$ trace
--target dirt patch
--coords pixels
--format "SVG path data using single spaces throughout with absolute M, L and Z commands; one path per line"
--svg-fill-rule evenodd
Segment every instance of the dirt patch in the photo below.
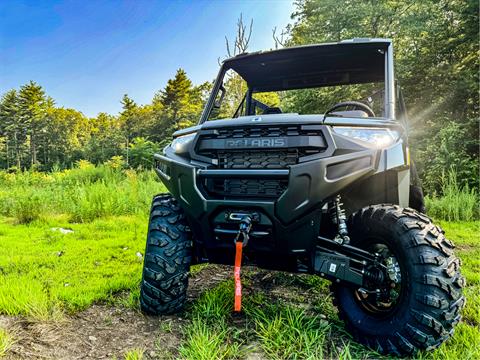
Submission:
M 126 351 L 134 348 L 155 349 L 155 341 L 161 341 L 160 324 L 168 320 L 168 317 L 145 317 L 136 311 L 127 309 L 117 309 L 100 305 L 95 305 L 87 310 L 75 316 L 69 317 L 63 321 L 54 323 L 32 322 L 20 319 L 8 319 L 7 328 L 14 334 L 16 341 L 9 354 L 10 358 L 47 359 L 96 359 L 111 358 L 115 356 L 120 356 Z M 177 337 L 174 333 L 169 336 L 169 341 L 175 341 Z M 175 323 L 179 322 L 177 317 Z
M 186 322 L 182 314 L 171 316 L 152 317 L 142 315 L 139 311 L 125 308 L 117 308 L 106 305 L 93 305 L 88 309 L 75 315 L 58 322 L 47 322 L 29 321 L 20 317 L 0 316 L 0 326 L 14 335 L 16 341 L 8 353 L 5 359 L 110 359 L 116 357 L 121 359 L 127 350 L 136 349 L 145 349 L 145 359 L 157 359 L 176 355 L 182 339 L 181 328 Z M 231 267 L 209 266 L 192 276 L 189 282 L 188 302 L 194 301 L 203 291 L 213 288 L 216 284 L 229 278 L 232 271 Z
M 479 248 L 477 244 L 470 244 L 467 243 L 463 244 L 457 244 L 455 245 L 457 250 L 467 252 L 474 251 L 478 249 Z

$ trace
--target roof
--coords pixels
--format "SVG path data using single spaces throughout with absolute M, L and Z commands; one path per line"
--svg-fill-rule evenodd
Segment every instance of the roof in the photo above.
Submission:
M 242 54 L 224 61 L 224 69 L 232 69 L 242 76 L 253 91 L 274 91 L 316 87 L 384 81 L 385 69 L 385 51 L 392 42 L 387 39 L 354 39 L 335 43 L 319 44 L 286 48 L 271 51 Z

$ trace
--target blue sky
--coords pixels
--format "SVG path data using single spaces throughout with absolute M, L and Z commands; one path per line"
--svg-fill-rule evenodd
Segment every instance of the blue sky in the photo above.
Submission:
M 88 116 L 94 116 L 101 111 L 115 114 L 121 109 L 120 100 L 123 94 L 127 93 L 137 102 L 142 104 L 150 102 L 155 92 L 165 86 L 167 80 L 173 76 L 178 68 L 184 68 L 195 84 L 214 78 L 218 69 L 218 57 L 225 55 L 225 35 L 234 38 L 237 18 L 241 12 L 246 22 L 253 17 L 254 23 L 250 51 L 273 48 L 272 31 L 274 27 L 282 29 L 291 21 L 290 16 L 294 8 L 290 0 L 162 1 L 143 0 L 129 1 L 110 1 L 90 0 L 60 1 L 44 0 L 38 1 L 0 0 L 0 95 L 12 88 L 17 88 L 32 79 L 43 86 L 48 94 L 54 98 L 58 106 L 70 107 L 81 111 Z

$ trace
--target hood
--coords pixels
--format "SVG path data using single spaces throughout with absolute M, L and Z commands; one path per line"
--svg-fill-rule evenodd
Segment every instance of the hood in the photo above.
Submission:
M 302 115 L 295 113 L 284 113 L 282 114 L 275 114 L 248 116 L 243 116 L 236 118 L 229 118 L 225 119 L 208 121 L 202 124 L 176 131 L 172 136 L 176 137 L 203 130 L 230 127 L 240 127 L 281 125 L 314 124 L 357 126 L 388 127 L 402 127 L 397 121 L 387 120 L 383 118 L 346 117 L 328 116 L 324 119 L 324 114 Z

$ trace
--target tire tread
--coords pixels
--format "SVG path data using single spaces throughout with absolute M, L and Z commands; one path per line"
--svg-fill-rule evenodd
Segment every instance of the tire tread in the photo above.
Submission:
M 353 214 L 349 220 L 349 230 L 366 232 L 375 230 L 376 226 L 389 226 L 397 238 L 405 244 L 405 248 L 412 257 L 412 265 L 414 270 L 412 276 L 412 307 L 403 318 L 404 323 L 399 322 L 399 326 L 388 334 L 377 336 L 364 332 L 361 326 L 357 326 L 349 317 L 348 310 L 342 308 L 342 301 L 337 297 L 346 295 L 340 292 L 340 286 L 332 285 L 334 296 L 334 303 L 339 309 L 339 317 L 344 321 L 347 328 L 356 340 L 368 346 L 374 342 L 374 349 L 384 354 L 411 355 L 420 350 L 432 349 L 437 347 L 453 334 L 453 328 L 461 319 L 461 311 L 465 304 L 465 299 L 462 294 L 462 289 L 465 285 L 465 280 L 460 273 L 461 261 L 453 254 L 454 244 L 444 236 L 444 231 L 439 227 L 433 224 L 430 218 L 410 208 L 402 208 L 396 205 L 383 204 L 366 207 Z
M 154 315 L 171 314 L 182 310 L 186 300 L 186 293 L 188 285 L 188 276 L 191 259 L 191 242 L 188 225 L 182 210 L 178 205 L 175 199 L 169 194 L 159 194 L 153 198 L 148 231 L 140 296 L 140 304 L 143 312 Z

